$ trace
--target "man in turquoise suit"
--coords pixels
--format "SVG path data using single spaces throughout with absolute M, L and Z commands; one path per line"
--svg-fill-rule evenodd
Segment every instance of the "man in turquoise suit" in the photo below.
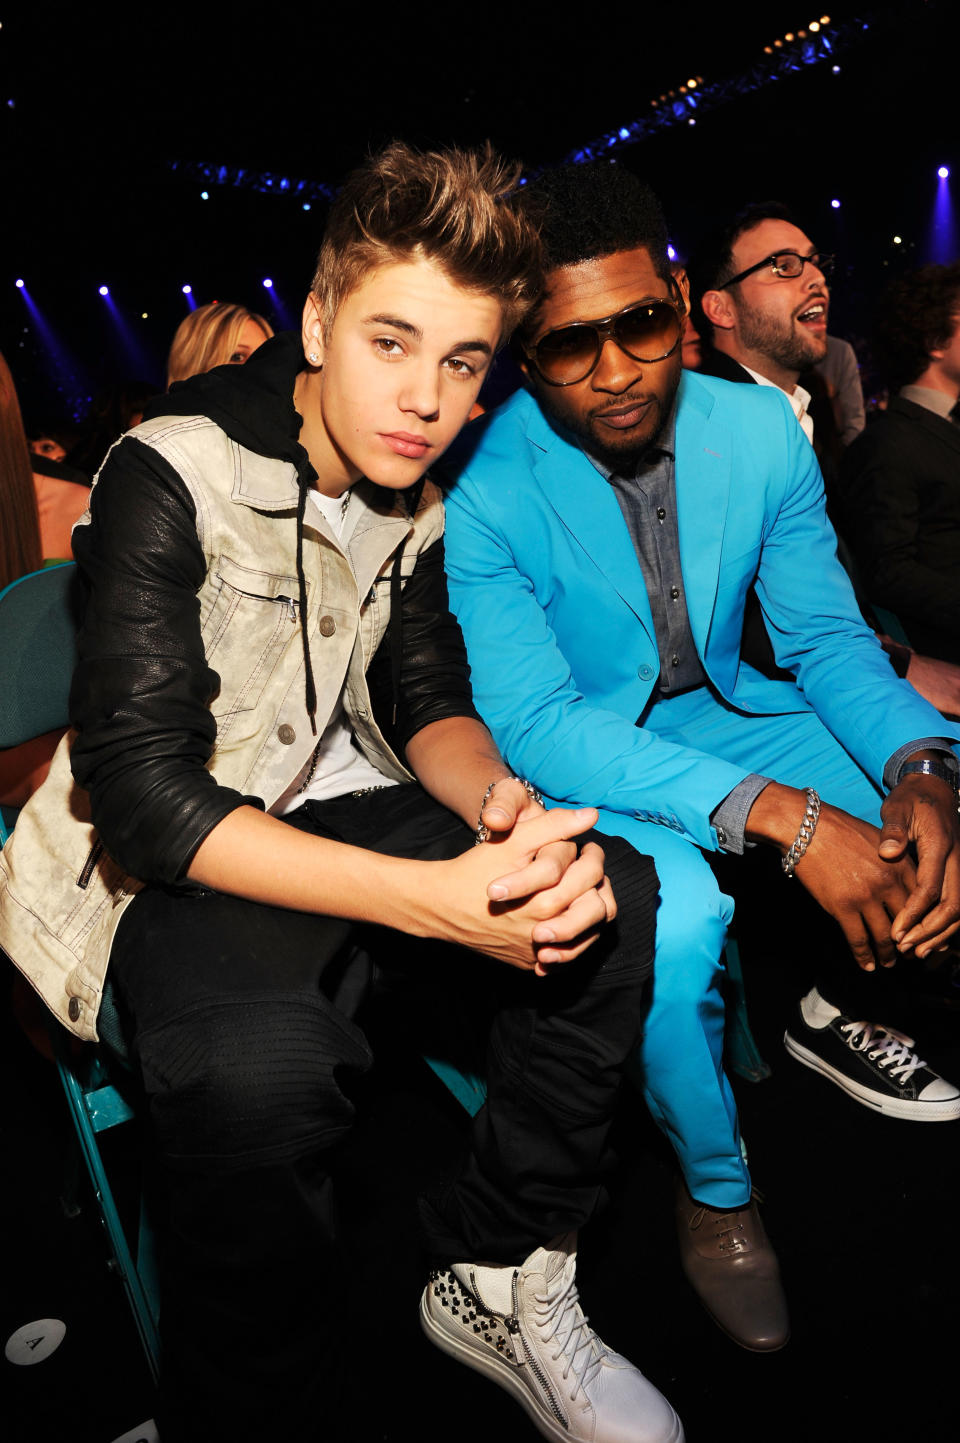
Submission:
M 654 196 L 623 168 L 598 162 L 548 173 L 525 192 L 542 226 L 547 256 L 547 292 L 520 337 L 521 363 L 531 386 L 467 432 L 447 459 L 447 559 L 452 601 L 465 634 L 478 706 L 510 765 L 556 802 L 597 805 L 602 830 L 618 833 L 655 860 L 661 884 L 654 993 L 641 1044 L 647 1102 L 680 1158 L 678 1221 L 684 1270 L 718 1325 L 745 1347 L 767 1351 L 784 1345 L 790 1328 L 776 1260 L 755 1210 L 730 1087 L 722 1069 L 721 953 L 734 905 L 718 888 L 706 855 L 766 843 L 836 921 L 865 972 L 914 949 L 921 958 L 942 945 L 960 920 L 960 851 L 953 728 L 895 672 L 860 617 L 825 515 L 822 481 L 812 449 L 782 392 L 681 374 L 679 341 L 688 295 L 670 274 L 665 223 Z M 889 1028 L 853 1021 L 813 990 L 790 1025 L 791 1050 L 861 1103 L 896 1116 L 945 1121 L 960 1116 L 960 1094 Z M 740 659 L 745 597 L 754 584 L 779 664 L 797 680 L 769 680 Z M 819 325 L 809 287 L 824 288 L 819 271 L 796 260 L 782 269 L 784 325 Z

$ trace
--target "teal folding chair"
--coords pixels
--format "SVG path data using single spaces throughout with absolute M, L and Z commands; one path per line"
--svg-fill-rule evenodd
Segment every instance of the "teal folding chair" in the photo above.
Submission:
M 57 1069 L 67 1097 L 80 1152 L 86 1166 L 111 1252 L 110 1266 L 121 1277 L 154 1381 L 158 1374 L 160 1348 L 157 1327 L 159 1305 L 153 1237 L 141 1195 L 136 1258 L 132 1252 L 108 1178 L 97 1138 L 104 1131 L 134 1118 L 129 1067 L 122 1065 L 127 1053 L 114 1000 L 108 986 L 97 1024 L 104 1046 L 81 1045 L 51 1019 L 51 1032 Z M 69 687 L 77 655 L 76 565 L 69 563 L 25 575 L 0 592 L 0 748 L 14 747 L 67 724 Z M 13 809 L 3 808 L 0 817 L 0 843 L 5 843 L 17 818 Z

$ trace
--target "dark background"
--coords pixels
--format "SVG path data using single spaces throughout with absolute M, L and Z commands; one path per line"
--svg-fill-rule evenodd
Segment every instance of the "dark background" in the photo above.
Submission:
M 680 123 L 610 152 L 650 181 L 664 202 L 677 249 L 685 255 L 707 223 L 751 198 L 785 198 L 817 245 L 840 253 L 832 330 L 857 337 L 867 331 L 872 303 L 892 270 L 926 259 L 940 164 L 960 166 L 956 127 L 957 6 L 938 0 L 869 8 L 829 7 L 832 58 L 766 83 L 764 46 L 827 10 L 793 0 L 787 6 L 719 7 L 715 17 L 698 21 L 681 6 L 578 7 L 576 23 L 562 23 L 553 5 L 340 7 L 350 20 L 308 6 L 263 6 L 253 19 L 225 9 L 219 21 L 184 5 L 149 13 L 98 7 L 20 7 L 0 28 L 0 185 L 4 199 L 0 345 L 12 365 L 27 413 L 77 410 L 101 384 L 138 374 L 161 385 L 168 342 L 187 305 L 180 287 L 189 282 L 200 305 L 215 298 L 241 301 L 279 325 L 296 321 L 322 228 L 325 204 L 319 191 L 279 190 L 281 179 L 334 189 L 365 153 L 397 135 L 418 145 L 492 143 L 533 171 L 655 111 L 650 101 L 700 75 L 697 126 Z M 199 161 L 273 175 L 276 194 L 212 183 L 192 168 Z M 13 284 L 20 276 L 49 331 L 46 336 Z M 724 81 L 727 98 L 705 108 L 703 95 Z M 97 292 L 107 283 L 125 335 Z M 737 94 L 752 75 L 757 88 Z
M 210 184 L 170 164 L 205 161 L 335 186 L 365 152 L 395 135 L 423 145 L 491 140 L 534 170 L 651 111 L 650 100 L 700 74 L 705 86 L 764 66 L 763 45 L 813 16 L 813 6 L 731 7 L 704 23 L 680 6 L 580 6 L 578 27 L 558 28 L 554 6 L 367 8 L 339 26 L 308 7 L 264 7 L 254 22 L 226 10 L 219 26 L 186 7 L 121 12 L 92 6 L 66 16 L 36 0 L 31 14 L 0 12 L 0 298 L 0 341 L 28 407 L 64 406 L 134 367 L 96 290 L 106 282 L 150 379 L 162 385 L 164 352 L 186 305 L 179 287 L 189 280 L 200 304 L 216 297 L 270 310 L 264 274 L 295 319 L 322 228 L 322 203 Z M 762 877 L 740 905 L 740 938 L 753 1029 L 774 1075 L 758 1086 L 734 1081 L 756 1182 L 767 1197 L 764 1215 L 781 1259 L 794 1327 L 791 1345 L 772 1358 L 749 1355 L 719 1334 L 682 1278 L 671 1228 L 673 1163 L 633 1091 L 625 1091 L 618 1127 L 621 1162 L 610 1210 L 584 1233 L 580 1275 L 586 1307 L 602 1336 L 637 1360 L 683 1415 L 689 1443 L 841 1443 L 862 1437 L 945 1440 L 956 1438 L 956 1200 L 960 1179 L 955 1130 L 897 1122 L 871 1113 L 785 1056 L 781 1035 L 823 944 L 808 918 L 783 913 L 785 891 Z M 955 1 L 870 10 L 869 30 L 854 29 L 852 6 L 829 11 L 841 32 L 834 58 L 738 96 L 617 155 L 660 191 L 681 253 L 706 224 L 749 198 L 780 196 L 792 204 L 814 241 L 841 254 L 832 328 L 859 335 L 890 271 L 924 260 L 941 163 L 958 168 Z M 422 1343 L 415 1308 L 424 1273 L 416 1242 L 415 1199 L 422 1186 L 452 1170 L 466 1139 L 466 1118 L 421 1064 L 389 1012 L 363 1118 L 350 1145 L 342 1203 L 354 1284 L 344 1326 L 352 1425 L 330 1443 L 404 1443 L 408 1437 L 534 1439 L 508 1396 Z M 34 1318 L 62 1317 L 68 1335 L 43 1367 L 0 1366 L 0 1432 L 9 1443 L 107 1443 L 154 1411 L 153 1393 L 118 1280 L 109 1273 L 93 1204 L 67 1218 L 58 1204 L 69 1121 L 56 1077 L 3 1008 L 0 1017 L 1 1138 L 10 1179 L 0 1198 L 0 1234 L 5 1241 L 0 1337 Z M 871 1013 L 910 1030 L 930 1063 L 951 1080 L 960 1075 L 957 999 L 906 988 Z M 104 1144 L 135 1185 L 139 1146 L 119 1129 Z M 21 277 L 60 351 L 53 351 L 13 283 Z

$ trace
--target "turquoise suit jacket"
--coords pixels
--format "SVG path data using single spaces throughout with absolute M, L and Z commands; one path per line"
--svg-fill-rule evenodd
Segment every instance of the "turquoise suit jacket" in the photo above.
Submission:
M 615 492 L 524 390 L 466 431 L 446 458 L 447 562 L 452 604 L 465 634 L 477 705 L 510 765 L 557 801 L 596 806 L 670 828 L 703 849 L 718 848 L 708 817 L 744 776 L 743 769 L 710 754 L 709 736 L 702 750 L 672 744 L 636 724 L 655 693 L 660 664 L 644 578 Z M 860 615 L 825 513 L 823 486 L 815 455 L 779 389 L 735 385 L 685 372 L 677 395 L 676 482 L 681 565 L 693 637 L 707 675 L 722 698 L 745 716 L 813 711 L 878 787 L 885 763 L 899 745 L 924 736 L 957 736 L 940 715 L 895 674 Z M 767 679 L 739 659 L 745 596 L 755 583 L 779 665 L 794 672 L 798 684 Z

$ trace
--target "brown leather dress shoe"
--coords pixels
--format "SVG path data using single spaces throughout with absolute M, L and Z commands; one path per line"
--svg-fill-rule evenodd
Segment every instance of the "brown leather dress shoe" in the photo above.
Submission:
M 790 1328 L 787 1305 L 780 1279 L 778 1261 L 762 1225 L 755 1200 L 735 1210 L 716 1209 L 693 1200 L 682 1182 L 678 1185 L 676 1214 L 682 1267 L 686 1276 L 713 1320 L 731 1339 L 746 1349 L 763 1352 L 781 1349 L 789 1339 Z

